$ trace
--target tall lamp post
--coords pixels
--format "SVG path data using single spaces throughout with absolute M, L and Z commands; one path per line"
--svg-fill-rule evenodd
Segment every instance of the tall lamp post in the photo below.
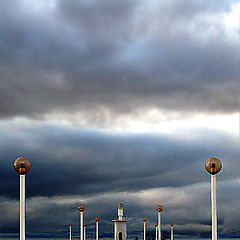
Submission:
M 84 232 L 83 225 L 84 224 L 83 221 L 84 221 L 83 214 L 85 210 L 85 206 L 84 205 L 80 205 L 79 204 L 78 209 L 80 212 L 80 219 L 81 217 L 80 224 L 80 229 L 81 231 L 80 232 L 81 236 L 81 240 L 84 240 L 84 236 L 82 235 L 84 235 L 83 230 Z
M 155 236 L 156 234 L 155 240 L 158 240 L 158 224 L 155 224 Z
M 16 172 L 20 175 L 20 240 L 25 240 L 25 200 L 25 175 L 29 172 L 31 168 L 31 164 L 29 160 L 23 157 L 21 157 L 17 159 L 16 160 L 14 163 L 14 168 Z
M 147 218 L 144 217 L 142 220 L 143 220 L 144 226 L 144 233 L 143 234 L 144 240 L 146 240 L 146 226 Z
M 158 205 L 156 209 L 158 213 L 158 234 L 159 240 L 161 240 L 161 213 L 163 210 L 163 209 L 162 205 Z
M 96 217 L 95 219 L 96 225 L 96 240 L 99 240 L 99 224 L 100 218 Z
M 69 239 L 71 240 L 72 238 L 72 224 L 69 224 Z
M 215 157 L 211 157 L 206 161 L 205 166 L 206 171 L 211 174 L 211 199 L 212 217 L 212 240 L 217 240 L 217 211 L 216 192 L 216 174 L 222 169 L 222 165 L 221 161 L 217 158 Z
M 171 232 L 171 240 L 175 239 L 173 237 L 173 230 L 174 224 L 170 224 Z

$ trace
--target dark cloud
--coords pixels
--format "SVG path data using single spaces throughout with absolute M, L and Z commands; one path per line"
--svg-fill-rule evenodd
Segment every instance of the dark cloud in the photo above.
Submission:
M 223 1 L 216 3 L 205 1 L 186 1 L 179 3 L 172 1 L 165 3 L 151 1 L 147 3 L 136 1 L 118 1 L 113 3 L 108 1 L 56 1 L 55 6 L 50 3 L 40 4 L 11 1 L 2 1 L 1 19 L 0 62 L 1 77 L 0 94 L 0 109 L 1 117 L 18 116 L 18 115 L 39 117 L 46 113 L 59 112 L 71 113 L 76 112 L 102 112 L 108 108 L 110 116 L 116 114 L 142 110 L 153 107 L 161 109 L 188 112 L 194 111 L 235 112 L 238 107 L 238 70 L 236 50 L 237 46 L 237 36 L 234 40 L 234 31 L 224 26 L 223 19 L 223 14 L 231 12 L 231 5 L 236 1 Z
M 32 168 L 27 177 L 28 218 L 29 232 L 56 232 L 60 234 L 65 228 L 69 221 L 74 222 L 74 231 L 77 232 L 77 223 L 78 219 L 76 207 L 82 200 L 86 204 L 88 209 L 86 217 L 90 233 L 94 231 L 94 216 L 99 215 L 103 220 L 102 232 L 111 233 L 112 226 L 111 219 L 115 212 L 118 201 L 123 201 L 126 206 L 126 213 L 132 219 L 129 223 L 129 230 L 132 235 L 136 231 L 141 231 L 141 217 L 145 216 L 149 217 L 149 229 L 153 229 L 153 225 L 155 221 L 155 205 L 160 202 L 165 206 L 164 224 L 168 224 L 174 219 L 177 225 L 176 229 L 182 234 L 188 231 L 209 233 L 210 220 L 209 203 L 209 177 L 204 169 L 204 161 L 213 154 L 222 157 L 224 169 L 219 175 L 219 224 L 224 227 L 223 233 L 227 234 L 233 231 L 239 231 L 239 226 L 232 224 L 238 216 L 234 209 L 238 203 L 235 197 L 239 183 L 239 173 L 237 168 L 239 152 L 238 143 L 235 139 L 225 134 L 200 130 L 197 136 L 188 139 L 184 137 L 174 138 L 169 136 L 144 134 L 136 135 L 127 135 L 105 134 L 97 132 L 71 130 L 49 125 L 17 126 L 6 124 L 1 130 L 1 165 L 2 171 L 0 185 L 2 218 L 9 222 L 12 227 L 4 227 L 3 232 L 17 232 L 17 214 L 9 210 L 11 205 L 16 213 L 18 194 L 18 177 L 13 168 L 13 162 L 19 156 L 28 157 L 32 163 Z

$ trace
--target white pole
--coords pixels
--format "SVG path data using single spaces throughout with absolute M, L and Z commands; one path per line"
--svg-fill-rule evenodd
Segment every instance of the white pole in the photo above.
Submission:
M 144 240 L 146 240 L 146 222 L 144 222 Z
M 84 240 L 83 235 L 83 212 L 80 212 L 81 218 L 81 224 L 80 222 L 81 226 L 81 240 Z
M 158 212 L 158 234 L 159 240 L 161 240 L 161 212 Z
M 96 240 L 99 240 L 99 235 L 98 222 L 96 222 Z
M 25 175 L 20 175 L 20 240 L 25 240 Z
M 84 226 L 84 240 L 86 240 L 86 226 Z
M 158 227 L 156 225 L 156 235 L 155 239 L 158 240 Z
M 69 225 L 69 236 L 70 240 L 72 239 L 72 232 L 71 225 Z
M 173 226 L 171 226 L 171 240 L 173 240 Z
M 212 212 L 212 240 L 217 240 L 217 213 L 216 196 L 216 175 L 211 175 L 211 196 Z

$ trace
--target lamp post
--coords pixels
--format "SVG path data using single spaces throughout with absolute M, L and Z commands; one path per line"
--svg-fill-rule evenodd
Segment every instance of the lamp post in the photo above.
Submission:
M 99 224 L 100 218 L 96 217 L 98 218 L 95 218 L 96 226 L 96 240 L 99 240 Z
M 171 240 L 175 239 L 173 237 L 173 230 L 174 224 L 170 224 L 171 232 Z
M 21 157 L 17 159 L 16 160 L 14 163 L 14 168 L 16 172 L 20 175 L 20 240 L 25 240 L 25 200 L 25 175 L 29 172 L 31 168 L 31 164 L 29 160 L 23 157 Z
M 158 205 L 156 209 L 158 213 L 158 236 L 159 240 L 161 240 L 161 212 L 163 211 L 163 207 L 160 205 Z
M 80 212 L 80 218 L 81 216 L 80 224 L 80 228 L 81 232 L 80 230 L 81 238 L 81 240 L 84 240 L 84 236 L 82 235 L 84 235 L 83 230 L 84 232 L 83 225 L 84 224 L 83 221 L 84 221 L 83 214 L 85 210 L 85 206 L 84 205 L 80 205 L 79 204 L 78 209 Z
M 217 158 L 215 157 L 211 157 L 206 161 L 205 166 L 206 171 L 211 174 L 211 199 L 212 217 L 212 240 L 217 240 L 217 211 L 216 192 L 216 174 L 222 169 L 222 165 L 221 161 Z
M 84 240 L 86 240 L 86 224 L 84 224 Z
M 159 225 L 155 224 L 155 236 L 156 234 L 155 240 L 158 240 L 158 226 Z
M 143 233 L 144 240 L 146 240 L 146 226 L 147 218 L 144 217 L 142 220 L 143 220 L 144 226 L 144 235 Z
M 69 224 L 69 239 L 71 240 L 72 238 L 72 224 Z

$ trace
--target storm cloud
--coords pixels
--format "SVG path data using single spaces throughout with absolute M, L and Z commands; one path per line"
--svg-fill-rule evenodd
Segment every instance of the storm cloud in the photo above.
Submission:
M 109 111 L 110 117 L 155 107 L 167 111 L 174 111 L 189 112 L 193 111 L 212 112 L 236 112 L 238 108 L 238 99 L 239 81 L 237 55 L 238 38 L 237 29 L 228 24 L 227 19 L 237 1 L 223 1 L 216 3 L 212 1 L 192 1 L 186 0 L 179 3 L 175 1 L 162 2 L 154 1 L 118 1 L 114 2 L 104 1 L 43 1 L 37 4 L 31 1 L 1 1 L 0 46 L 0 68 L 1 72 L 0 101 L 0 112 L 2 118 L 15 116 L 40 117 L 46 114 L 62 112 L 70 114 L 77 112 L 89 113 Z

